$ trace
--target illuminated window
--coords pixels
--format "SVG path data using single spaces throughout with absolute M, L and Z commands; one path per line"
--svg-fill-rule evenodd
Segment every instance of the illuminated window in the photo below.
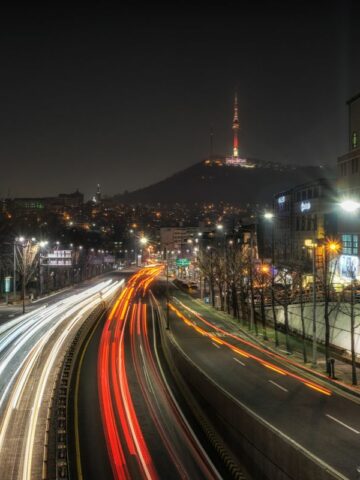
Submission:
M 342 253 L 346 255 L 358 255 L 358 235 L 348 234 L 343 234 L 342 237 Z
M 353 131 L 352 136 L 352 148 L 357 148 L 358 144 L 357 132 Z

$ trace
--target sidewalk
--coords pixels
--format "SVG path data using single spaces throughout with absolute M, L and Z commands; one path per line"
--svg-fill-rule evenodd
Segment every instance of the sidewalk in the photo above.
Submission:
M 260 322 L 258 322 L 258 335 L 256 335 L 254 330 L 250 331 L 247 322 L 245 325 L 241 320 L 237 320 L 225 312 L 222 312 L 205 303 L 198 298 L 178 289 L 174 286 L 171 293 L 189 306 L 196 310 L 199 314 L 218 321 L 220 320 L 223 327 L 233 333 L 236 331 L 241 336 L 246 337 L 254 342 L 270 351 L 290 360 L 309 375 L 316 376 L 316 378 L 337 387 L 346 392 L 355 395 L 360 398 L 360 385 L 356 386 L 352 385 L 352 369 L 351 364 L 342 359 L 339 352 L 330 351 L 331 357 L 335 358 L 335 379 L 330 379 L 326 371 L 325 354 L 323 345 L 318 345 L 317 352 L 317 366 L 314 368 L 311 363 L 312 357 L 312 342 L 306 340 L 305 344 L 307 356 L 307 363 L 303 362 L 303 348 L 302 339 L 295 335 L 290 335 L 290 341 L 291 353 L 286 351 L 285 334 L 278 330 L 279 347 L 276 347 L 275 340 L 275 333 L 274 328 L 270 325 L 266 325 L 266 330 L 267 340 L 264 340 L 263 333 L 263 328 Z M 356 368 L 357 373 L 358 383 L 360 383 L 360 368 Z

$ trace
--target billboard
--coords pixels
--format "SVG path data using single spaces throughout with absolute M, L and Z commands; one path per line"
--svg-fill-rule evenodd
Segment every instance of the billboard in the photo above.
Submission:
M 66 266 L 71 266 L 72 264 L 72 250 L 55 250 L 53 251 L 48 253 L 42 257 L 42 265 L 49 266 L 57 266 L 61 267 Z
M 359 263 L 359 258 L 358 256 L 348 255 L 341 255 L 339 261 L 339 272 L 341 277 L 345 279 L 349 279 L 358 277 Z

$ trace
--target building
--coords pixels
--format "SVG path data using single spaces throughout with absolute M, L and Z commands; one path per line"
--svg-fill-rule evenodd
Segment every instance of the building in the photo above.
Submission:
M 55 203 L 57 202 L 64 207 L 77 208 L 83 205 L 84 201 L 84 194 L 82 193 L 77 189 L 75 192 L 69 194 L 65 194 L 63 193 L 58 195 L 57 200 L 56 198 Z
M 199 230 L 198 227 L 161 227 L 160 230 L 160 240 L 161 250 L 180 252 L 179 254 L 185 254 L 187 249 L 189 249 L 189 245 L 194 238 L 196 237 Z
M 342 246 L 342 253 L 339 264 L 340 268 L 340 275 L 344 280 L 349 279 L 353 276 L 360 277 L 359 264 L 359 245 L 360 225 L 359 218 L 360 196 L 360 93 L 350 99 L 347 103 L 349 110 L 348 141 L 348 152 L 338 158 L 337 183 L 339 202 L 344 208 L 343 212 L 339 217 L 339 233 Z
M 43 211 L 47 211 L 58 213 L 67 208 L 78 208 L 83 205 L 84 195 L 78 191 L 68 194 L 63 193 L 58 195 L 57 197 L 32 197 L 28 198 L 22 197 L 12 199 L 9 204 L 13 210 L 23 213 L 37 213 Z
M 336 196 L 334 186 L 329 180 L 322 178 L 295 187 L 289 190 L 276 194 L 274 198 L 273 238 L 274 262 L 285 264 L 300 264 L 307 265 L 312 252 L 306 247 L 315 243 L 320 244 L 326 239 L 337 235 L 337 223 Z

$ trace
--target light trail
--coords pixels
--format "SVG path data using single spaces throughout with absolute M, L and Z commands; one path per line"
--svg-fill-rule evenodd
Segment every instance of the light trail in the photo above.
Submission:
M 75 311 L 80 302 L 102 292 L 106 292 L 106 289 L 110 287 L 111 280 L 101 283 L 69 298 L 58 302 L 48 309 L 33 313 L 32 317 L 26 316 L 23 322 L 19 323 L 8 331 L 0 340 L 0 410 L 3 405 L 12 386 L 30 351 L 36 343 L 40 341 L 42 334 L 47 335 L 49 331 L 53 332 L 52 326 L 58 325 L 69 316 L 69 310 L 75 306 Z M 7 378 L 4 377 L 6 372 Z
M 128 456 L 136 460 L 137 474 L 148 480 L 157 480 L 158 476 L 140 427 L 130 393 L 125 364 L 124 332 L 129 315 L 135 315 L 136 311 L 134 305 L 131 311 L 130 306 L 135 296 L 145 292 L 153 280 L 163 270 L 162 266 L 143 268 L 133 275 L 119 297 L 107 319 L 101 336 L 98 359 L 98 384 L 101 413 L 107 446 L 114 477 L 118 479 L 128 479 L 132 478 L 133 465 L 129 466 Z
M 152 282 L 164 267 L 159 266 L 141 270 L 131 278 L 119 297 L 106 320 L 101 337 L 98 358 L 98 385 L 101 413 L 110 462 L 115 480 L 142 478 L 148 480 L 158 480 L 159 476 L 140 425 L 133 399 L 134 392 L 130 388 L 127 367 L 131 367 L 136 376 L 140 397 L 136 397 L 138 403 L 142 398 L 153 425 L 160 438 L 171 463 L 178 472 L 180 478 L 186 479 L 195 478 L 220 478 L 180 410 L 164 379 L 159 372 L 160 368 L 155 359 L 150 344 L 147 326 L 147 306 L 142 300 Z M 130 340 L 130 359 L 125 350 Z
M 51 376 L 59 365 L 58 359 L 71 333 L 75 331 L 91 311 L 99 304 L 113 295 L 123 282 L 113 282 L 109 280 L 98 284 L 66 299 L 58 302 L 48 309 L 39 309 L 24 316 L 22 320 L 8 330 L 0 338 L 0 378 L 2 388 L 0 403 L 3 407 L 0 428 L 0 451 L 3 451 L 8 439 L 13 437 L 15 431 L 18 439 L 20 458 L 13 458 L 23 480 L 29 480 L 34 477 L 31 473 L 35 453 L 42 458 L 43 448 L 33 451 L 38 442 L 37 437 L 43 441 L 45 426 L 40 424 L 39 416 L 41 409 L 46 408 L 46 404 L 49 400 L 45 394 Z M 32 390 L 35 386 L 35 394 L 26 395 L 26 402 L 31 401 L 28 407 L 28 414 L 19 420 L 16 412 L 24 408 L 22 404 L 27 389 Z M 12 366 L 12 372 L 6 377 L 10 366 Z M 12 466 L 13 476 L 15 471 Z M 65 328 L 61 329 L 63 323 Z
M 179 318 L 187 325 L 192 327 L 196 331 L 216 342 L 225 346 L 244 357 L 251 358 L 263 366 L 282 375 L 286 375 L 299 381 L 306 386 L 318 392 L 328 396 L 332 395 L 331 390 L 292 372 L 279 367 L 274 364 L 264 360 L 257 356 L 247 351 L 246 352 L 224 340 L 220 340 L 213 334 L 202 329 L 196 325 L 173 305 L 172 303 L 169 303 L 169 307 L 176 315 Z M 182 306 L 196 316 L 197 319 L 201 321 L 213 330 L 220 332 L 224 335 L 232 338 L 236 340 L 260 351 L 268 356 L 277 358 L 279 360 L 283 360 L 283 357 L 271 353 L 253 344 L 214 325 L 205 319 L 200 315 L 179 301 Z

